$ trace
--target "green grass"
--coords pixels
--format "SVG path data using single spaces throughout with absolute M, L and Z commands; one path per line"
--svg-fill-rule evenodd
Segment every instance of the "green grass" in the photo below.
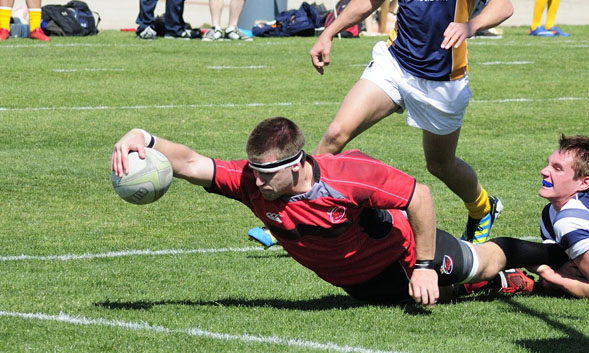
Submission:
M 110 183 L 109 158 L 115 141 L 132 127 L 141 127 L 158 135 L 185 144 L 206 155 L 229 159 L 244 157 L 245 140 L 252 127 L 265 117 L 281 115 L 295 120 L 306 132 L 308 152 L 314 148 L 349 88 L 359 78 L 376 38 L 334 41 L 332 63 L 321 77 L 311 66 L 308 52 L 315 38 L 256 39 L 253 43 L 210 43 L 161 40 L 143 43 L 127 33 L 104 31 L 94 38 L 53 38 L 49 44 L 13 39 L 0 43 L 3 79 L 0 97 L 0 159 L 4 167 L 0 180 L 0 352 L 363 352 L 386 351 L 411 352 L 585 352 L 589 336 L 589 306 L 587 300 L 525 296 L 504 296 L 485 293 L 427 310 L 413 305 L 388 307 L 362 305 L 321 280 L 285 255 L 283 250 L 115 256 L 96 258 L 91 255 L 140 250 L 183 250 L 251 247 L 246 231 L 261 224 L 242 206 L 176 179 L 163 199 L 146 207 L 130 205 L 118 198 Z M 474 167 L 488 192 L 501 196 L 506 208 L 493 230 L 494 236 L 537 237 L 540 210 L 546 202 L 536 195 L 541 181 L 539 173 L 561 134 L 587 134 L 589 26 L 570 26 L 571 38 L 529 38 L 524 28 L 506 28 L 503 40 L 470 40 L 470 80 L 473 96 L 463 127 L 457 154 Z M 459 235 L 467 218 L 460 200 L 425 170 L 419 130 L 407 127 L 402 116 L 395 114 L 348 144 L 410 173 L 432 188 L 439 227 Z M 62 261 L 55 255 L 89 255 Z M 17 260 L 10 257 L 22 254 L 35 257 Z M 494 61 L 515 63 L 490 65 Z

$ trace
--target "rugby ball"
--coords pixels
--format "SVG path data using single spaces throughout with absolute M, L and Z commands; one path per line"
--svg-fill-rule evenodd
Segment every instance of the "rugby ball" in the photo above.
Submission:
M 111 178 L 112 184 L 116 193 L 123 199 L 128 202 L 135 204 L 146 204 L 154 202 L 163 196 L 170 186 L 173 178 L 173 173 L 171 165 L 167 158 L 157 150 L 149 148 L 145 148 L 145 159 L 141 159 L 136 151 L 129 153 L 128 158 L 129 166 L 128 173 L 121 178 L 113 172 Z

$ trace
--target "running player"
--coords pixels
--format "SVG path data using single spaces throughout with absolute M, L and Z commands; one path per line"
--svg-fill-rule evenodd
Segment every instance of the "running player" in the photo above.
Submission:
M 468 74 L 466 40 L 478 31 L 497 26 L 512 15 L 513 9 L 510 0 L 491 0 L 477 16 L 469 20 L 473 1 L 465 0 L 431 1 L 414 1 L 398 0 L 397 29 L 391 34 L 387 43 L 379 42 L 373 48 L 373 59 L 368 65 L 361 78 L 349 91 L 335 117 L 313 153 L 339 153 L 349 141 L 388 115 L 407 111 L 407 124 L 423 130 L 423 146 L 428 171 L 445 183 L 464 202 L 469 214 L 465 231 L 462 238 L 476 243 L 488 240 L 491 227 L 502 208 L 501 200 L 488 194 L 479 182 L 476 172 L 455 154 L 463 119 L 471 94 L 468 84 Z M 313 65 L 322 75 L 330 60 L 332 39 L 339 31 L 363 20 L 379 7 L 384 0 L 352 0 L 336 20 L 325 29 L 310 51 Z

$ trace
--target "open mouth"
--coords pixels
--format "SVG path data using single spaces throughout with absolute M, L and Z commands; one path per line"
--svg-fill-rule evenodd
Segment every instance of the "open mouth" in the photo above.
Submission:
M 545 180 L 542 181 L 542 186 L 545 187 L 552 188 L 553 186 L 553 184 Z

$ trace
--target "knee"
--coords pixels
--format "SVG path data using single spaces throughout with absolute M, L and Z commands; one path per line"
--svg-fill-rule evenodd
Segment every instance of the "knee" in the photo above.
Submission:
M 440 179 L 446 174 L 446 170 L 448 170 L 447 166 L 445 164 L 438 161 L 426 161 L 426 168 L 430 174 L 431 174 Z
M 327 129 L 322 139 L 320 146 L 321 150 L 320 153 L 339 153 L 344 147 L 348 141 L 350 137 L 349 132 L 348 134 L 340 123 L 332 122 Z

